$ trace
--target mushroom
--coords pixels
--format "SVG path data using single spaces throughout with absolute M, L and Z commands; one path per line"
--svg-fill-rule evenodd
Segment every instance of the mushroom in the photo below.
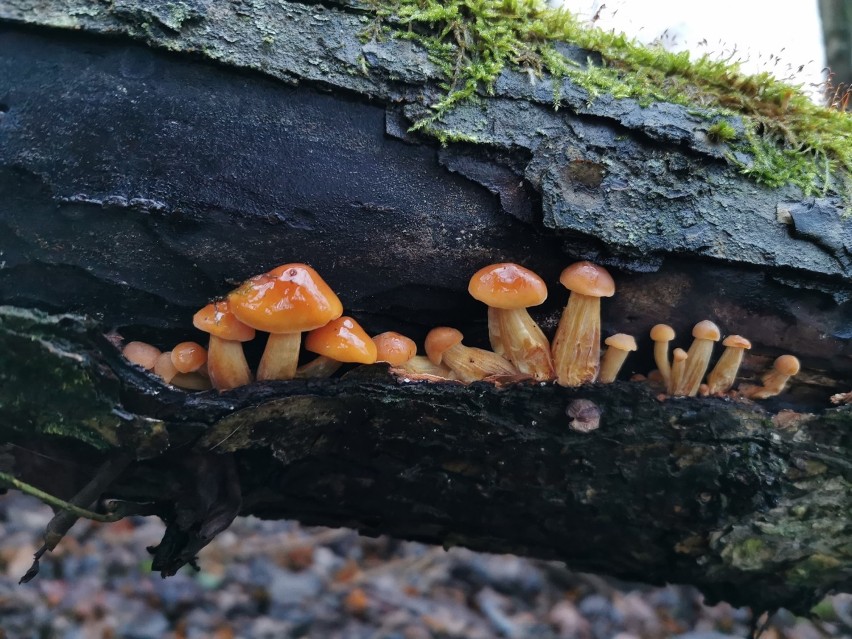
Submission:
M 664 385 L 668 385 L 671 373 L 671 369 L 668 356 L 669 343 L 675 338 L 675 332 L 671 326 L 664 324 L 657 324 L 650 330 L 650 336 L 654 344 L 654 359 L 663 381 Z
M 185 374 L 196 372 L 207 362 L 207 351 L 199 343 L 189 341 L 180 343 L 173 347 L 171 354 L 171 361 L 177 372 Z
M 672 362 L 669 383 L 667 388 L 668 394 L 673 396 L 678 395 L 683 395 L 684 393 L 680 391 L 681 386 L 688 356 L 687 352 L 680 348 L 675 348 L 672 354 Z
M 496 353 L 478 348 L 464 346 L 461 342 L 464 334 L 454 328 L 444 327 L 439 327 L 431 330 L 425 339 L 425 350 L 430 361 L 435 365 L 444 364 L 452 370 L 460 381 L 471 382 L 479 380 L 492 376 L 517 376 L 518 372 L 511 363 Z
M 258 380 L 293 379 L 297 368 L 302 332 L 320 328 L 342 315 L 343 307 L 337 296 L 313 268 L 300 262 L 283 265 L 248 280 L 227 296 L 235 316 L 250 327 L 270 333 L 257 373 Z
M 251 382 L 251 372 L 245 358 L 241 342 L 253 340 L 256 330 L 239 321 L 230 309 L 229 304 L 225 299 L 211 303 L 197 312 L 192 319 L 195 327 L 210 334 L 207 366 L 210 379 L 214 388 L 221 391 L 234 388 Z
M 722 343 L 725 349 L 715 366 L 707 378 L 708 394 L 725 393 L 733 386 L 744 355 L 744 350 L 752 348 L 750 341 L 740 335 L 729 335 Z
M 568 302 L 561 317 L 552 345 L 553 360 L 558 383 L 563 386 L 575 386 L 594 381 L 597 377 L 600 364 L 600 297 L 611 297 L 615 291 L 614 280 L 604 268 L 587 261 L 583 261 L 571 265 L 564 269 L 560 277 L 560 282 L 571 291 Z
M 605 343 L 608 347 L 603 356 L 600 369 L 599 381 L 602 383 L 612 383 L 616 378 L 629 352 L 637 350 L 637 345 L 635 340 L 632 336 L 622 333 L 618 333 L 606 338 Z
M 137 365 L 147 370 L 153 370 L 158 358 L 162 352 L 156 347 L 150 344 L 139 341 L 131 341 L 125 345 L 122 351 L 123 356 L 132 363 Z
M 359 324 L 349 316 L 342 316 L 317 329 L 310 331 L 306 337 L 305 346 L 306 350 L 316 353 L 320 356 L 296 370 L 296 378 L 322 378 L 331 376 L 345 363 L 371 364 L 375 362 L 377 350 L 375 344 Z
M 161 354 L 158 358 L 153 370 L 153 372 L 159 376 L 168 384 L 169 384 L 178 372 L 173 363 L 171 357 L 172 353 L 169 351 Z
M 800 369 L 800 362 L 794 355 L 781 355 L 773 362 L 773 368 L 762 377 L 763 386 L 749 386 L 740 389 L 745 396 L 751 399 L 765 399 L 780 394 L 784 389 L 788 379 L 798 373 Z
M 390 363 L 392 373 L 427 378 L 442 378 L 447 379 L 452 378 L 453 374 L 449 368 L 443 365 L 435 365 L 426 356 L 418 356 L 416 343 L 409 338 L 396 332 L 390 331 L 375 336 L 372 338 L 377 348 L 377 361 Z
M 694 340 L 688 352 L 688 358 L 678 390 L 677 395 L 696 396 L 709 364 L 711 357 L 714 343 L 720 339 L 720 332 L 718 326 L 709 320 L 703 320 L 694 326 L 692 333 Z
M 482 268 L 473 275 L 469 283 L 468 292 L 476 299 L 488 305 L 489 338 L 494 352 L 505 357 L 522 373 L 527 374 L 540 381 L 553 380 L 554 372 L 549 342 L 540 328 L 525 309 L 543 303 L 547 297 L 547 289 L 543 280 L 532 271 L 515 263 L 499 263 Z

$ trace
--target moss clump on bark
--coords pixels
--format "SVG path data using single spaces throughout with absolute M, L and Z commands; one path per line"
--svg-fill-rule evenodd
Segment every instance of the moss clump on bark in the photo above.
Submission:
M 452 141 L 431 125 L 460 103 L 475 97 L 479 91 L 490 92 L 501 71 L 507 67 L 519 68 L 534 77 L 547 73 L 554 78 L 554 108 L 560 107 L 559 80 L 565 78 L 587 90 L 590 103 L 602 94 L 635 99 L 644 105 L 661 100 L 700 108 L 711 118 L 734 115 L 743 121 L 742 132 L 729 125 L 713 124 L 711 139 L 729 146 L 728 160 L 755 181 L 773 187 L 794 183 L 806 195 L 840 194 L 845 199 L 847 213 L 852 209 L 852 116 L 838 108 L 825 108 L 814 104 L 800 88 L 781 82 L 768 73 L 745 75 L 739 63 L 703 56 L 693 61 L 688 52 L 674 53 L 657 46 L 644 46 L 625 36 L 581 25 L 568 11 L 552 9 L 538 0 L 370 0 L 378 22 L 391 35 L 421 42 L 445 75 L 444 96 L 432 106 L 432 115 L 416 123 L 414 128 L 436 135 L 444 142 Z M 574 44 L 589 52 L 589 62 L 583 66 L 561 55 L 555 44 L 561 41 Z

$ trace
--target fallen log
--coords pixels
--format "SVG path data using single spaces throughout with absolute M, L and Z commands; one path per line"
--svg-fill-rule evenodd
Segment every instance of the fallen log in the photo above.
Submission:
M 3 471 L 69 501 L 116 455 L 130 454 L 135 461 L 101 492 L 127 509 L 159 514 L 170 529 L 155 555 L 156 568 L 171 574 L 237 514 L 285 517 L 438 543 L 563 559 L 571 566 L 645 581 L 694 583 L 712 599 L 803 611 L 827 591 L 852 589 L 850 408 L 830 408 L 829 395 L 850 390 L 852 236 L 839 195 L 807 199 L 795 185 L 773 189 L 753 183 L 726 160 L 727 148 L 707 135 L 713 121 L 687 107 L 602 96 L 596 100 L 569 79 L 561 79 L 561 110 L 553 111 L 554 78 L 530 84 L 525 74 L 504 70 L 491 97 L 459 104 L 430 126 L 449 146 L 407 131 L 439 93 L 440 73 L 415 42 L 360 40 L 372 18 L 366 8 L 283 2 L 264 10 L 236 4 L 212 9 L 202 4 L 117 3 L 97 10 L 73 3 L 18 2 L 0 6 L 0 75 L 4 80 L 0 126 L 0 251 L 1 435 L 6 444 Z M 121 358 L 118 340 L 144 339 L 164 347 L 200 335 L 190 327 L 193 312 L 253 274 L 294 259 L 314 264 L 370 333 L 397 329 L 419 339 L 436 324 L 459 326 L 472 344 L 486 345 L 485 308 L 467 296 L 467 278 L 485 263 L 512 260 L 537 270 L 553 288 L 536 317 L 551 336 L 567 295 L 554 285 L 567 262 L 585 258 L 606 264 L 617 278 L 617 295 L 604 305 L 603 331 L 636 334 L 641 349 L 627 364 L 632 373 L 653 369 L 648 329 L 661 321 L 683 334 L 705 317 L 754 342 L 743 375 L 756 378 L 779 353 L 795 353 L 804 370 L 785 395 L 761 402 L 685 398 L 663 401 L 645 384 L 630 382 L 569 388 L 523 383 L 504 385 L 406 382 L 378 367 L 352 370 L 339 380 L 258 383 L 226 393 L 187 393 L 166 385 Z M 581 399 L 600 409 L 600 428 L 587 433 L 572 429 L 566 409 Z M 586 52 L 565 49 L 585 64 Z M 80 28 L 83 34 L 43 27 Z

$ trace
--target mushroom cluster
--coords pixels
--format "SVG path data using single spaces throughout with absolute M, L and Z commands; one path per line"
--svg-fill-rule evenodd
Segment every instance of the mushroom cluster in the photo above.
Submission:
M 257 381 L 331 377 L 346 363 L 387 362 L 393 374 L 420 381 L 497 382 L 529 380 L 575 386 L 595 382 L 614 383 L 629 354 L 638 349 L 634 336 L 616 332 L 602 341 L 607 348 L 601 356 L 601 298 L 615 295 L 615 282 L 605 268 L 584 260 L 564 268 L 559 282 L 569 290 L 568 300 L 551 343 L 527 309 L 542 304 L 548 297 L 546 282 L 531 270 L 515 263 L 498 263 L 481 268 L 470 279 L 468 293 L 487 306 L 488 333 L 491 350 L 464 345 L 462 332 L 447 326 L 433 328 L 425 338 L 425 357 L 418 354 L 415 342 L 395 331 L 370 337 L 353 317 L 344 316 L 341 300 L 313 268 L 301 263 L 285 264 L 251 278 L 225 296 L 200 309 L 193 317 L 194 326 L 210 335 L 208 349 L 194 342 L 184 342 L 164 353 L 152 345 L 136 341 L 124 346 L 125 358 L 163 378 L 169 384 L 191 390 L 227 390 L 251 383 L 254 378 L 242 346 L 255 338 L 257 330 L 270 334 L 255 373 Z M 667 396 L 730 395 L 749 340 L 734 334 L 723 340 L 724 352 L 708 375 L 714 345 L 722 336 L 716 324 L 704 319 L 693 328 L 694 341 L 687 351 L 676 347 L 669 358 L 669 346 L 676 336 L 672 327 L 659 323 L 650 332 L 657 369 L 646 378 Z M 800 365 L 793 355 L 782 355 L 758 385 L 742 386 L 737 394 L 754 400 L 779 394 Z M 299 366 L 304 332 L 304 349 L 318 356 Z

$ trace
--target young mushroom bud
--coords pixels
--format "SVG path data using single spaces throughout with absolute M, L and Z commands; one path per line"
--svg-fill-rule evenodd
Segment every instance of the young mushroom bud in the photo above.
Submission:
M 342 316 L 343 308 L 337 296 L 313 268 L 305 264 L 293 263 L 280 266 L 264 274 L 253 277 L 227 296 L 235 316 L 249 326 L 270 333 L 257 373 L 258 380 L 286 380 L 294 377 L 298 363 L 302 332 L 317 329 Z
M 519 373 L 507 360 L 493 352 L 477 348 L 464 346 L 461 342 L 463 338 L 462 332 L 448 327 L 438 327 L 430 331 L 425 340 L 425 349 L 428 357 L 434 365 L 444 364 L 451 369 L 459 380 L 467 383 L 493 376 L 515 376 Z
M 678 390 L 677 395 L 696 396 L 710 362 L 714 343 L 719 340 L 721 336 L 718 326 L 709 320 L 704 320 L 695 325 L 692 332 L 694 340 L 688 352 L 688 358 Z
M 611 383 L 615 380 L 629 353 L 637 350 L 636 340 L 631 336 L 623 333 L 619 333 L 606 338 L 605 342 L 607 349 L 604 354 L 601 364 L 599 379 L 600 383 Z
M 317 329 L 309 331 L 305 343 L 305 349 L 320 356 L 299 368 L 296 374 L 296 378 L 322 378 L 331 376 L 345 363 L 353 363 L 370 364 L 375 363 L 377 351 L 375 344 L 359 324 L 349 316 L 342 316 Z
M 392 367 L 400 367 L 417 355 L 417 347 L 415 342 L 409 338 L 397 332 L 387 331 L 371 338 L 376 347 L 376 362 L 388 362 Z
M 197 372 L 207 361 L 207 351 L 199 344 L 190 341 L 177 344 L 171 351 L 171 361 L 177 372 L 182 374 Z
M 231 311 L 227 300 L 222 300 L 210 304 L 197 312 L 193 318 L 193 323 L 196 328 L 210 334 L 210 340 L 207 353 L 207 366 L 211 384 L 220 391 L 234 388 L 251 383 L 251 373 L 243 352 L 242 342 L 253 340 L 256 330 L 239 321 Z
M 707 379 L 707 393 L 711 395 L 719 393 L 726 393 L 733 385 L 742 362 L 744 351 L 751 348 L 750 340 L 738 335 L 729 335 L 722 343 L 725 349 Z
M 671 326 L 664 324 L 657 324 L 650 330 L 650 336 L 654 344 L 654 359 L 665 386 L 669 384 L 671 369 L 668 356 L 669 343 L 675 338 L 675 332 Z
M 667 389 L 669 395 L 675 396 L 685 394 L 679 390 L 682 386 L 684 373 L 688 356 L 687 352 L 679 348 L 675 348 L 672 354 L 672 362 L 669 383 Z
M 131 341 L 125 345 L 122 351 L 123 356 L 132 363 L 141 367 L 147 370 L 153 370 L 158 358 L 160 357 L 161 351 L 156 347 L 150 344 L 139 341 Z
M 784 389 L 789 379 L 800 371 L 800 362 L 794 355 L 781 355 L 773 362 L 773 368 L 762 377 L 763 386 L 751 386 L 742 389 L 742 394 L 751 399 L 765 399 L 780 394 Z
M 597 377 L 600 364 L 600 297 L 611 297 L 615 291 L 614 280 L 604 268 L 586 261 L 582 261 L 571 265 L 561 272 L 560 282 L 571 291 L 568 302 L 561 317 L 552 345 L 553 360 L 558 383 L 563 386 L 575 386 L 594 381 Z
M 546 285 L 540 277 L 528 269 L 513 263 L 499 263 L 485 267 L 474 274 L 469 283 L 469 293 L 476 299 L 488 305 L 489 338 L 494 352 L 505 357 L 522 373 L 527 374 L 540 381 L 551 380 L 554 374 L 549 342 L 537 324 L 525 309 L 543 303 L 547 297 Z

